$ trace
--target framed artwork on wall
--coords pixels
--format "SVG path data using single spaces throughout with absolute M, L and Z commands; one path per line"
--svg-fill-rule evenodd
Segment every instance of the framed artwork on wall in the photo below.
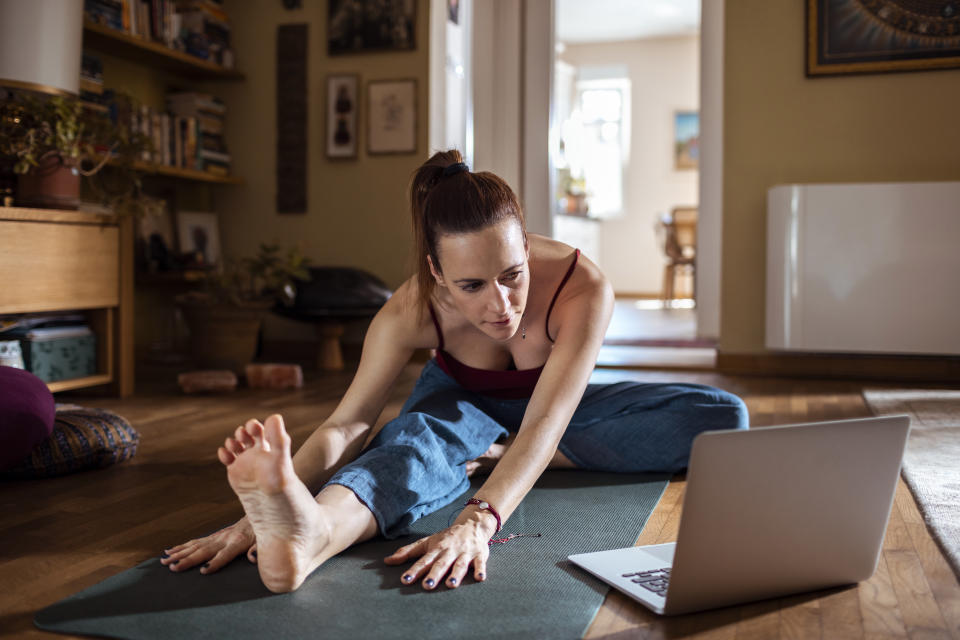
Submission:
M 679 170 L 698 169 L 699 163 L 699 113 L 695 111 L 676 111 L 674 117 L 674 150 L 675 168 Z
M 329 75 L 327 79 L 326 155 L 330 158 L 357 158 L 358 141 L 358 76 L 354 74 Z
M 416 0 L 328 0 L 328 55 L 374 52 L 415 50 Z
M 416 107 L 416 79 L 389 81 L 375 81 L 368 83 L 367 116 L 368 127 L 367 140 L 368 154 L 416 153 L 417 118 Z
M 960 5 L 954 2 L 932 2 L 924 0 L 892 0 L 874 1 L 852 0 L 807 0 L 807 41 L 806 76 L 960 68 Z
M 220 244 L 217 214 L 212 212 L 198 212 L 178 211 L 177 216 L 177 227 L 180 252 L 186 259 L 186 265 L 193 267 L 216 267 L 220 261 Z

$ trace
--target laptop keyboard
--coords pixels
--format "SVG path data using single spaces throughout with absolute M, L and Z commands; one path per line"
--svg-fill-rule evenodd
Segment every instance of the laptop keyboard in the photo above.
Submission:
M 667 568 L 633 572 L 621 574 L 624 577 L 631 578 L 631 582 L 635 583 L 656 594 L 662 597 L 666 596 L 671 569 Z

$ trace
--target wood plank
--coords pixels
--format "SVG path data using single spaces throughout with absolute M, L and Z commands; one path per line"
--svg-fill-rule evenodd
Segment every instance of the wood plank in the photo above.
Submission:
M 820 602 L 808 595 L 782 599 L 780 603 L 781 609 L 779 637 L 784 640 L 815 640 L 823 637 L 821 626 L 821 611 Z
M 17 221 L 0 221 L 0 281 L 3 285 L 0 313 L 14 313 L 111 307 L 119 304 L 119 284 L 117 276 L 119 269 L 119 232 L 117 226 L 105 226 Z
M 922 566 L 915 550 L 889 550 L 885 552 L 892 584 L 897 597 L 904 623 L 911 638 L 919 637 L 928 638 L 942 638 L 946 639 L 951 636 L 924 574 Z

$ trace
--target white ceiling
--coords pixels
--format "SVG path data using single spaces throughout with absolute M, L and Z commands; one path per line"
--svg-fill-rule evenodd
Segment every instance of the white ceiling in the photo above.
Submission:
M 644 38 L 695 34 L 699 32 L 701 0 L 556 0 L 556 41 L 564 43 L 579 43 L 639 39 Z

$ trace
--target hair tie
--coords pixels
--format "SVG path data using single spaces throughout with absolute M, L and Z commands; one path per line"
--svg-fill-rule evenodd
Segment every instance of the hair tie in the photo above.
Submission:
M 457 162 L 449 165 L 444 168 L 443 173 L 443 177 L 448 177 L 453 175 L 464 171 L 469 172 L 469 167 L 465 163 L 461 162 Z

